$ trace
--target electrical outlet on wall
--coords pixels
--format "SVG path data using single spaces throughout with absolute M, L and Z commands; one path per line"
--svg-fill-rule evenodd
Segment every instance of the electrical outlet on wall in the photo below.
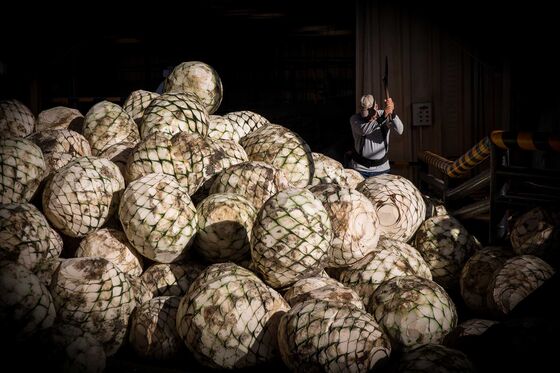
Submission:
M 432 106 L 431 102 L 425 102 L 423 103 L 412 103 L 412 126 L 432 126 Z

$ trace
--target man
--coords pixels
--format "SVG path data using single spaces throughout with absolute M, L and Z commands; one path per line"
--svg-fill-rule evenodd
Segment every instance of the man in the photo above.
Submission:
M 390 168 L 389 162 L 387 156 L 390 132 L 393 127 L 400 136 L 403 131 L 403 123 L 394 113 L 394 104 L 391 98 L 385 100 L 386 107 L 382 110 L 378 110 L 378 107 L 372 95 L 366 95 L 361 97 L 361 111 L 350 118 L 351 127 L 354 140 L 350 165 L 366 178 L 382 174 L 389 172 Z

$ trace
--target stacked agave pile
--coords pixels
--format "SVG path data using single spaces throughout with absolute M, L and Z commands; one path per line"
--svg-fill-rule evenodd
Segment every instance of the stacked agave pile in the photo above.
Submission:
M 395 358 L 403 369 L 437 365 L 450 358 L 457 360 L 456 367 L 469 371 L 470 363 L 458 352 L 439 346 L 450 332 L 474 335 L 493 321 L 483 320 L 455 328 L 458 317 L 454 302 L 446 291 L 458 284 L 465 304 L 478 315 L 501 317 L 551 276 L 554 270 L 535 254 L 544 256 L 554 244 L 557 216 L 537 210 L 527 214 L 515 225 L 511 238 L 514 253 L 492 248 L 478 251 L 478 243 L 437 201 L 425 199 L 409 180 L 392 174 L 365 179 L 326 155 L 312 151 L 300 135 L 249 110 L 217 114 L 224 89 L 216 70 L 200 61 L 180 63 L 167 78 L 163 95 L 141 90 L 132 92 L 122 107 L 107 101 L 97 103 L 83 116 L 75 110 L 58 106 L 40 113 L 37 119 L 20 101 L 0 101 L 0 297 L 0 320 L 4 332 L 19 345 L 32 337 L 44 342 L 41 350 L 63 360 L 60 370 L 103 371 L 106 361 L 130 352 L 145 360 L 172 360 L 188 351 L 204 366 L 222 369 L 244 368 L 281 359 L 290 370 L 353 371 L 360 372 L 382 367 L 385 360 Z

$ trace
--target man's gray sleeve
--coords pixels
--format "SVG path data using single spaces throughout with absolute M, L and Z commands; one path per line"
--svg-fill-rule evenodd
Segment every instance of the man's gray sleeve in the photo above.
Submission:
M 403 132 L 404 127 L 402 122 L 398 116 L 396 114 L 392 119 L 393 127 L 398 134 L 401 135 Z

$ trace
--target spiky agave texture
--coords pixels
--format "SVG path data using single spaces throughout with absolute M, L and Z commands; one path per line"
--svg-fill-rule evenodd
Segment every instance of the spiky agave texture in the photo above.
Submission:
M 82 131 L 84 117 L 79 110 L 61 106 L 57 106 L 43 111 L 39 113 L 36 123 L 36 131 L 38 132 L 46 130 L 69 129 L 79 133 Z
M 140 128 L 140 134 L 143 139 L 155 132 L 162 132 L 167 134 L 174 135 L 180 132 L 197 133 L 203 136 L 207 136 L 208 132 L 208 113 L 195 95 L 184 93 L 166 93 L 153 99 L 149 105 L 144 111 Z
M 535 256 L 529 255 L 523 255 L 508 259 L 501 268 L 495 271 L 488 287 L 487 300 L 488 304 L 495 314 L 499 316 L 507 314 L 520 302 L 540 286 L 548 279 L 553 276 L 555 271 L 551 266 L 541 259 Z
M 192 242 L 196 229 L 197 221 L 196 210 L 186 190 L 180 185 L 176 179 L 168 175 L 152 173 L 145 176 L 131 183 L 124 192 L 119 208 L 119 217 L 124 231 L 130 243 L 142 255 L 157 262 L 166 263 L 177 261 L 184 257 Z
M 57 130 L 46 130 L 32 134 L 27 138 L 41 148 L 47 167 L 47 174 L 58 170 L 74 159 L 83 156 L 89 156 L 92 154 L 90 144 L 85 137 L 74 131 L 66 129 L 61 129 Z
M 70 237 L 82 237 L 92 231 L 102 227 L 113 214 L 117 207 L 122 193 L 125 187 L 124 180 L 117 166 L 107 159 L 89 156 L 77 158 L 72 161 L 55 173 L 47 183 L 42 195 L 43 210 L 50 223 Z
M 137 123 L 141 122 L 145 110 L 149 105 L 153 99 L 160 95 L 157 93 L 144 90 L 137 90 L 130 93 L 123 105 L 123 110 L 127 112 Z
M 217 140 L 231 140 L 239 143 L 240 138 L 241 138 L 237 128 L 237 124 L 233 122 L 229 119 L 225 117 L 218 115 L 210 115 L 208 125 L 208 137 Z
M 197 206 L 198 228 L 195 242 L 198 252 L 207 260 L 211 262 L 238 261 L 250 254 L 250 243 L 252 228 L 258 212 L 246 198 L 232 193 L 219 193 L 210 195 Z
M 390 343 L 382 329 L 371 315 L 360 309 L 348 304 L 314 299 L 297 304 L 281 318 L 278 330 L 278 341 L 282 359 L 287 366 L 293 371 L 356 372 L 367 372 L 379 362 L 389 357 L 391 350 Z
M 365 311 L 365 307 L 359 295 L 351 289 L 346 287 L 335 279 L 322 277 L 309 277 L 300 280 L 293 284 L 284 294 L 284 298 L 292 307 L 299 303 L 312 299 L 343 303 L 354 306 Z
M 113 355 L 120 348 L 126 335 L 129 318 L 136 304 L 131 286 L 125 275 L 115 265 L 103 258 L 71 258 L 62 262 L 53 279 L 50 289 L 53 297 L 58 319 L 63 323 L 78 327 L 84 331 L 89 333 L 102 343 L 107 356 Z
M 321 153 L 312 152 L 312 156 L 314 164 L 314 173 L 311 186 L 327 183 L 334 183 L 343 186 L 347 186 L 346 175 L 344 168 L 341 163 Z
M 62 244 L 59 240 L 60 238 L 57 233 L 52 230 L 43 214 L 34 206 L 26 203 L 25 203 L 23 204 L 10 204 L 0 205 L 0 259 L 5 259 L 17 262 L 33 272 L 37 271 L 42 262 L 48 259 L 58 257 L 62 250 Z
M 368 178 L 360 183 L 356 189 L 368 197 L 375 207 L 380 221 L 381 236 L 405 242 L 410 240 L 424 219 L 425 215 L 426 206 L 421 194 L 415 186 L 407 179 L 397 175 L 386 174 Z
M 278 192 L 287 188 L 290 186 L 284 172 L 263 162 L 250 161 L 241 163 L 230 167 L 218 173 L 210 189 L 210 193 L 234 193 L 242 196 L 248 199 L 258 211 L 261 208 L 265 201 Z
M 331 221 L 333 233 L 333 239 L 331 243 L 330 262 L 328 267 L 345 267 L 355 263 L 377 247 L 380 234 L 378 227 L 379 223 L 375 209 L 367 197 L 355 190 L 335 184 L 320 184 L 309 189 L 323 204 Z
M 339 275 L 340 281 L 347 286 L 355 290 L 360 296 L 366 307 L 369 305 L 372 295 L 378 287 L 386 281 L 392 278 L 401 276 L 414 275 L 431 280 L 432 279 L 430 271 L 427 265 L 418 252 L 412 247 L 404 243 L 397 241 L 384 239 L 379 242 L 377 248 L 349 267 L 342 269 Z
M 134 147 L 129 156 L 127 162 L 124 175 L 128 184 L 150 173 L 161 173 L 175 177 L 174 163 L 171 157 L 171 141 L 172 135 L 159 132 L 155 132 L 147 137 Z
M 175 263 L 166 264 L 164 263 L 157 263 L 150 266 L 142 275 L 142 279 L 147 289 L 154 297 L 165 296 L 181 296 L 185 295 L 191 284 L 207 266 L 192 260 L 185 260 Z
M 13 99 L 14 100 L 0 100 L 0 132 L 5 135 L 22 138 L 27 136 L 33 132 L 35 127 L 35 118 L 31 111 L 24 104 L 17 100 Z
M 33 273 L 23 266 L 17 263 L 5 260 L 0 260 L 0 324 L 5 339 L 13 342 L 13 337 L 17 341 L 23 341 L 40 330 L 48 328 L 52 325 L 55 319 L 56 313 L 51 295 L 48 290 Z
M 138 356 L 151 359 L 166 360 L 175 357 L 180 350 L 183 343 L 177 331 L 176 324 L 176 317 L 177 311 L 181 298 L 168 296 L 154 298 L 147 302 L 136 308 L 131 318 L 131 324 L 129 337 L 129 341 L 132 347 Z
M 92 154 L 98 155 L 111 146 L 123 142 L 130 142 L 135 144 L 140 141 L 140 136 L 137 125 L 129 114 L 118 105 L 107 101 L 103 101 L 96 104 L 89 110 L 84 119 L 83 130 L 84 137 L 87 139 L 91 146 Z
M 122 272 L 134 276 L 140 276 L 142 273 L 143 260 L 140 256 L 128 241 L 124 232 L 110 228 L 102 228 L 102 229 L 91 232 L 82 239 L 78 248 L 75 253 L 75 257 L 102 257 L 108 260 L 118 267 Z
M 223 95 L 223 88 L 221 80 L 217 72 L 209 65 L 203 62 L 197 61 L 189 61 L 178 64 L 167 77 L 164 83 L 164 92 L 186 92 L 195 94 L 200 100 L 209 114 L 214 113 L 220 105 Z
M 466 262 L 475 252 L 481 248 L 479 243 L 462 225 L 458 220 L 448 215 L 442 216 L 435 216 L 424 221 L 419 227 L 415 237 L 415 247 L 422 255 L 428 264 L 430 268 L 434 280 L 447 289 L 454 287 L 458 282 L 462 268 Z
M 294 132 L 282 126 L 274 124 L 269 124 L 254 131 L 242 138 L 240 142 L 251 161 L 260 161 L 265 162 L 279 169 L 283 170 L 289 182 L 296 187 L 303 188 L 311 183 L 314 173 L 314 164 L 310 148 L 304 140 Z
M 490 310 L 487 301 L 487 297 L 488 287 L 495 271 L 502 267 L 505 262 L 514 254 L 511 251 L 500 247 L 487 247 L 477 252 L 467 260 L 461 271 L 460 282 L 459 281 L 461 295 L 466 305 L 472 310 L 482 315 L 489 314 Z
M 46 174 L 47 168 L 41 149 L 29 140 L 13 137 L 0 137 L 0 203 L 6 204 L 11 203 L 19 203 L 28 202 L 32 198 Z
M 471 362 L 463 352 L 437 344 L 425 344 L 411 349 L 403 354 L 399 360 L 396 369 L 400 372 L 446 372 L 469 373 L 475 373 L 476 370 Z
M 280 192 L 268 199 L 259 212 L 253 228 L 251 243 L 251 255 L 256 269 L 262 276 L 266 283 L 275 288 L 280 288 L 288 286 L 302 278 L 318 274 L 324 267 L 327 261 L 332 237 L 331 223 L 327 212 L 321 202 L 308 189 L 291 188 Z
M 398 346 L 408 348 L 426 343 L 441 343 L 443 339 L 457 324 L 457 313 L 453 301 L 441 286 L 434 282 L 417 276 L 399 276 L 388 280 L 382 283 L 373 294 L 368 309 L 378 322 L 384 327 L 391 339 L 394 347 Z
M 254 112 L 245 110 L 246 111 L 238 111 L 227 113 L 222 117 L 230 121 L 234 124 L 234 127 L 237 132 L 240 139 L 242 138 L 251 132 L 263 126 L 270 124 L 269 120 L 261 115 Z
M 181 301 L 177 315 L 177 328 L 187 347 L 202 364 L 215 368 L 225 368 L 230 369 L 248 367 L 272 360 L 277 353 L 276 340 L 278 320 L 284 312 L 289 311 L 289 305 L 277 292 L 267 286 L 251 272 L 232 263 L 224 263 L 211 265 L 194 281 L 187 294 Z

